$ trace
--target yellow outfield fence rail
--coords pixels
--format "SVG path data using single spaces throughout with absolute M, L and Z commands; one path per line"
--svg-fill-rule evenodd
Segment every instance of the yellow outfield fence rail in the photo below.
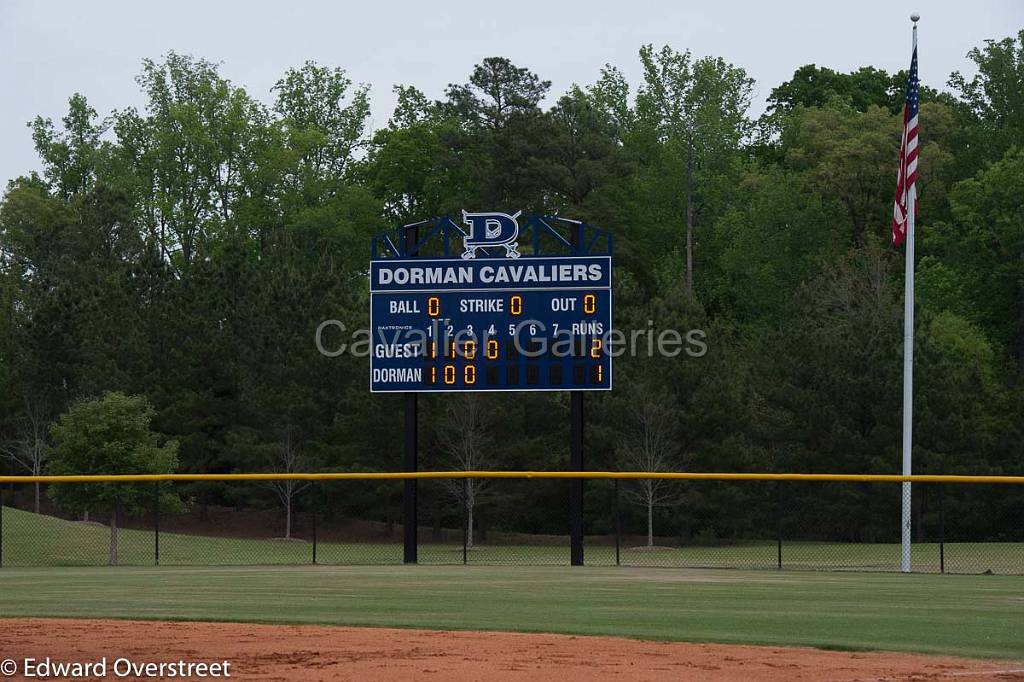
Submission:
M 0 484 L 7 483 L 20 484 L 164 482 L 302 481 L 476 479 L 558 479 L 721 481 L 798 481 L 821 482 L 970 484 L 1024 484 L 1024 476 L 1008 475 L 922 475 L 872 474 L 681 472 L 595 471 L 452 471 L 389 472 L 304 472 L 280 473 L 192 474 L 187 473 L 161 474 L 0 476 Z

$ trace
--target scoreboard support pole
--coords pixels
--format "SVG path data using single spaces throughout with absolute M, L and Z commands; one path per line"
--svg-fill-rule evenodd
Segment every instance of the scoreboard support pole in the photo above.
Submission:
M 403 495 L 404 510 L 403 519 L 404 546 L 403 559 L 404 564 L 416 564 L 418 559 L 417 555 L 418 526 L 417 479 L 405 479 Z M 403 471 L 415 473 L 418 469 L 418 394 L 406 392 L 403 396 L 404 402 L 404 428 Z
M 571 479 L 569 499 L 570 533 L 570 558 L 572 566 L 584 566 L 583 527 L 583 479 Z M 583 443 L 584 425 L 583 404 L 584 394 L 580 391 L 571 391 L 570 399 L 570 471 L 584 471 Z M 577 249 L 583 242 L 582 223 L 578 223 L 572 228 L 570 242 Z
M 583 478 L 570 479 L 570 557 L 572 566 L 584 566 L 583 527 Z M 575 471 L 584 471 L 583 452 L 583 436 L 584 430 L 583 406 L 584 394 L 580 391 L 571 391 L 570 398 L 570 470 Z
M 418 560 L 418 481 L 414 479 L 405 479 L 403 493 L 403 533 L 404 539 L 403 564 L 416 564 Z M 404 407 L 403 471 L 415 473 L 418 469 L 418 394 L 413 391 L 403 394 Z M 406 228 L 404 246 L 406 254 L 411 256 L 418 240 L 418 227 Z

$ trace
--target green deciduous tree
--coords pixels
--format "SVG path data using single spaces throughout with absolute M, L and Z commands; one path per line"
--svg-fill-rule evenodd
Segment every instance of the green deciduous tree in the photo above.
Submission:
M 773 88 L 768 98 L 769 110 L 781 112 L 790 111 L 799 106 L 807 108 L 822 108 L 837 98 L 857 111 L 866 112 L 870 106 L 882 107 L 893 113 L 902 112 L 907 76 L 904 72 L 891 75 L 873 67 L 864 67 L 849 73 L 840 73 L 826 67 L 809 64 L 796 69 L 791 80 Z
M 279 116 L 285 131 L 289 150 L 296 156 L 297 167 L 287 179 L 294 190 L 301 191 L 306 202 L 325 200 L 351 172 L 356 154 L 364 144 L 369 112 L 368 85 L 354 86 L 343 69 L 326 67 L 308 60 L 301 68 L 289 70 L 273 89 L 276 94 L 274 110 Z
M 76 194 L 84 193 L 94 187 L 100 167 L 103 162 L 102 154 L 110 150 L 100 142 L 108 124 L 97 120 L 97 112 L 88 103 L 85 97 L 77 93 L 69 99 L 69 112 L 62 120 L 63 131 L 56 130 L 51 119 L 38 116 L 30 125 L 36 150 L 44 164 L 44 172 L 55 192 L 66 200 Z
M 455 210 L 449 198 L 469 178 L 467 169 L 454 168 L 449 164 L 448 149 L 445 141 L 457 132 L 457 123 L 444 117 L 437 106 L 429 102 L 422 92 L 412 87 L 395 86 L 399 100 L 388 126 L 377 131 L 374 135 L 364 173 L 371 188 L 383 202 L 385 215 L 390 222 L 406 224 Z
M 77 402 L 55 422 L 52 428 L 53 450 L 50 471 L 55 475 L 104 475 L 173 473 L 177 467 L 177 443 L 173 441 L 161 442 L 160 436 L 149 428 L 154 412 L 144 396 L 129 396 L 119 392 L 109 392 L 97 399 L 88 399 Z M 122 513 L 133 513 L 152 500 L 152 490 L 139 485 L 101 483 L 89 484 L 49 487 L 49 495 L 59 507 L 70 512 L 97 510 L 109 512 L 111 534 L 109 564 L 117 564 L 117 516 Z
M 928 254 L 921 266 L 924 291 L 936 305 L 954 311 L 981 326 L 1015 358 L 1019 374 L 1024 376 L 1024 203 L 1019 198 L 1024 195 L 1024 151 L 1012 148 L 1006 155 L 973 178 L 958 183 L 949 194 L 953 220 L 939 223 L 924 233 L 924 253 Z
M 851 245 L 863 245 L 870 230 L 876 236 L 884 234 L 885 220 L 892 210 L 885 201 L 893 190 L 893 175 L 890 168 L 894 141 L 898 142 L 900 124 L 896 117 L 880 107 L 872 107 L 864 114 L 839 106 L 832 106 L 824 109 L 802 109 L 783 135 L 788 165 L 807 172 L 805 176 L 811 190 L 842 207 Z
M 697 246 L 700 240 L 694 224 L 710 220 L 721 210 L 722 190 L 734 180 L 729 172 L 740 146 L 751 130 L 747 114 L 754 84 L 744 70 L 715 57 L 693 58 L 689 50 L 681 53 L 666 45 L 658 53 L 648 44 L 639 51 L 645 77 L 636 97 L 636 141 L 640 153 L 657 160 L 649 164 L 643 186 L 650 194 L 644 198 L 662 214 L 656 219 L 667 227 L 679 224 L 685 241 L 687 295 L 692 295 Z
M 952 73 L 949 83 L 964 101 L 975 121 L 963 120 L 969 139 L 976 145 L 981 145 L 982 158 L 990 160 L 1001 157 L 1010 147 L 1024 148 L 1024 29 L 1015 36 L 999 40 L 987 40 L 984 47 L 972 49 L 968 54 L 978 71 L 970 78 L 959 72 Z

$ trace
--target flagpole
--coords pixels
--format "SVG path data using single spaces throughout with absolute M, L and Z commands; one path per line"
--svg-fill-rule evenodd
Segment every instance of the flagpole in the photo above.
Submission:
M 916 185 L 911 185 L 907 190 L 906 210 L 907 224 L 905 259 L 904 349 L 903 390 L 902 473 L 906 477 L 912 474 L 912 421 L 913 375 L 914 313 L 914 261 Z M 901 545 L 901 572 L 908 572 L 912 571 L 911 550 L 911 500 L 911 483 L 905 481 L 902 486 Z M 920 15 L 915 13 L 910 16 L 913 23 L 913 51 L 917 46 L 917 25 Z

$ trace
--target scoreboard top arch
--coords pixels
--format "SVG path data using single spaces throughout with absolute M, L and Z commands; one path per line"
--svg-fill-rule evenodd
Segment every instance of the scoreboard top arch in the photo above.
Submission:
M 370 268 L 371 334 L 370 388 L 372 392 L 432 392 L 606 390 L 612 389 L 612 365 L 606 342 L 611 328 L 612 234 L 581 222 L 552 216 L 462 211 L 461 225 L 449 216 L 407 225 L 373 238 Z

